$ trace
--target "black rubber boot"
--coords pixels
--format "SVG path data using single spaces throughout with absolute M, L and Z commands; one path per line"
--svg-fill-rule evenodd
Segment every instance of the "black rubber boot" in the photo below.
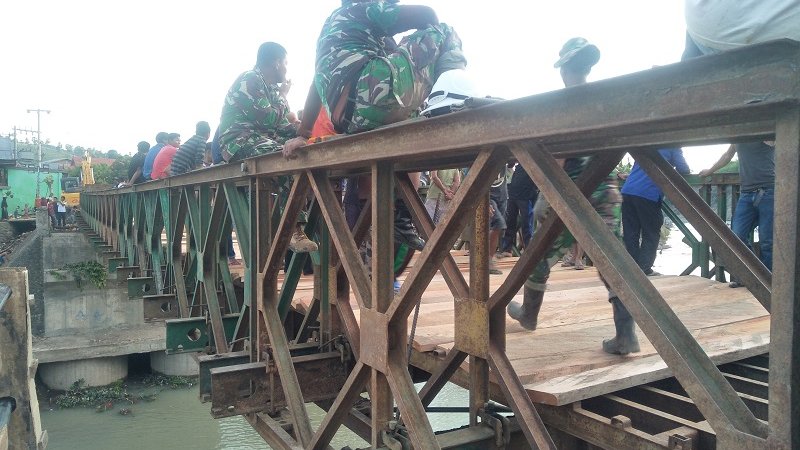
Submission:
M 631 353 L 640 351 L 640 347 L 635 331 L 635 321 L 625 307 L 619 298 L 615 297 L 609 300 L 612 304 L 616 334 L 614 338 L 608 340 L 604 340 L 602 345 L 604 351 L 611 354 L 624 355 Z
M 534 290 L 524 286 L 523 291 L 523 303 L 511 302 L 506 309 L 510 317 L 519 321 L 522 326 L 529 330 L 535 330 L 537 326 L 538 315 L 542 306 L 544 291 Z
M 402 200 L 397 199 L 395 203 L 394 228 L 394 235 L 396 243 L 405 243 L 411 248 L 418 251 L 422 251 L 426 242 L 419 236 L 413 225 L 410 213 Z

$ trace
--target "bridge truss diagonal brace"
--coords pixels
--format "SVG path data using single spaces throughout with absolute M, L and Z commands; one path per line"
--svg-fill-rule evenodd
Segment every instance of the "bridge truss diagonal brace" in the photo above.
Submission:
M 737 278 L 743 282 L 769 313 L 771 308 L 772 274 L 758 258 L 733 232 L 713 210 L 691 187 L 671 165 L 655 149 L 631 152 L 634 158 L 663 191 L 667 197 L 700 233 L 720 256 L 726 266 Z
M 557 214 L 597 266 L 599 271 L 613 289 L 700 410 L 715 430 L 722 430 L 730 427 L 758 436 L 766 436 L 767 426 L 757 420 L 653 285 L 646 277 L 594 209 L 545 147 L 537 146 L 529 150 L 516 145 L 511 151 L 531 177 Z
M 464 213 L 474 211 L 483 194 L 487 193 L 491 183 L 497 176 L 505 163 L 506 151 L 501 148 L 483 150 L 478 156 L 470 169 L 469 175 L 465 179 L 439 225 L 435 229 L 417 261 L 402 286 L 399 294 L 392 303 L 387 313 L 390 323 L 406 320 L 445 258 L 448 256 L 455 241 L 467 222 L 461 219 Z
M 322 214 L 330 231 L 330 237 L 334 244 L 358 302 L 360 308 L 369 308 L 373 303 L 369 277 L 360 256 L 357 246 L 350 231 L 341 206 L 341 199 L 337 197 L 325 173 L 321 171 L 308 172 L 311 185 L 321 209 Z
M 397 186 L 405 203 L 408 207 L 415 225 L 423 238 L 427 240 L 433 235 L 435 228 L 432 220 L 428 214 L 422 201 L 407 174 L 403 173 L 396 173 L 396 180 Z M 469 294 L 469 287 L 457 265 L 452 255 L 448 253 L 443 261 L 441 269 L 443 277 L 454 297 L 459 298 L 466 298 Z
M 495 312 L 497 308 L 505 308 L 523 285 L 528 276 L 536 266 L 546 255 L 552 245 L 564 229 L 564 224 L 556 214 L 551 214 L 546 219 L 543 224 L 538 227 L 531 240 L 503 283 L 491 296 L 489 302 L 489 309 Z M 609 152 L 595 156 L 590 166 L 574 181 L 584 196 L 589 197 L 597 187 L 619 163 L 624 156 L 625 152 Z

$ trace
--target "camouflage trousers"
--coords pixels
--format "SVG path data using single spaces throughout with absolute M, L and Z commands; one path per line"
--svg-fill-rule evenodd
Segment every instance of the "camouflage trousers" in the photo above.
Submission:
M 413 117 L 429 93 L 438 74 L 437 64 L 441 56 L 446 53 L 461 54 L 461 41 L 452 27 L 443 23 L 416 32 L 404 38 L 395 51 L 384 57 L 376 57 L 365 65 L 351 95 L 354 100 L 353 113 L 345 131 L 349 134 L 372 130 L 378 127 Z
M 225 161 L 232 162 L 239 161 L 254 156 L 282 151 L 283 143 L 264 135 L 260 135 L 256 133 L 249 133 L 237 136 L 234 141 L 225 146 L 221 150 L 222 156 Z
M 589 200 L 595 210 L 618 239 L 622 240 L 621 219 L 621 197 L 618 187 L 604 184 L 594 191 Z M 525 287 L 533 290 L 544 291 L 549 278 L 551 269 L 570 249 L 576 242 L 575 237 L 566 229 L 556 240 L 546 255 L 534 269 L 525 282 Z M 606 286 L 610 289 L 601 274 L 600 278 Z M 544 200 L 541 194 L 538 201 Z

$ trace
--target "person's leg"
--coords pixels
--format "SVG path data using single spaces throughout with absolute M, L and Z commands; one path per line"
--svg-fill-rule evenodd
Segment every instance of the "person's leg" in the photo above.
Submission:
M 495 254 L 499 243 L 500 237 L 506 228 L 505 217 L 504 219 L 503 209 L 494 199 L 490 199 L 489 205 L 493 211 L 493 214 L 490 221 L 489 242 L 489 274 L 496 275 L 502 274 L 501 270 L 497 268 Z
M 351 134 L 371 130 L 381 126 L 408 119 L 415 114 L 429 92 L 441 70 L 449 64 L 466 62 L 461 51 L 461 42 L 454 30 L 446 24 L 439 25 L 419 30 L 403 38 L 396 51 L 383 58 L 376 58 L 367 63 L 355 85 L 353 113 L 347 125 L 347 133 Z
M 444 198 L 445 197 L 440 197 L 439 202 L 436 208 L 435 214 L 433 219 L 434 225 L 438 225 L 442 218 L 449 208 L 451 201 Z
M 438 207 L 439 197 L 434 198 L 427 198 L 425 202 L 425 207 L 428 214 L 432 221 L 436 224 L 436 215 Z
M 612 306 L 615 329 L 615 337 L 602 341 L 602 348 L 606 353 L 622 355 L 641 351 L 635 331 L 635 322 L 631 315 L 600 273 L 600 278 L 608 290 L 608 298 Z M 622 240 L 621 217 L 621 203 L 622 198 L 615 184 L 604 183 L 592 194 L 591 203 L 610 230 L 618 239 Z
M 642 267 L 640 260 L 640 247 L 641 227 L 638 206 L 636 199 L 641 197 L 629 195 L 623 195 L 623 201 L 621 207 L 621 211 L 623 231 L 623 241 L 627 251 L 638 265 Z
M 520 200 L 517 205 L 520 216 L 520 223 L 523 247 L 527 247 L 533 234 L 533 224 L 532 217 L 533 215 L 532 204 L 530 200 Z
M 508 304 L 507 311 L 510 317 L 520 322 L 521 326 L 530 330 L 535 330 L 538 323 L 538 317 L 542 304 L 545 290 L 551 267 L 564 255 L 574 242 L 574 237 L 566 230 L 556 240 L 546 255 L 533 270 L 526 281 L 523 288 L 523 300 L 521 304 L 513 301 Z
M 660 202 L 654 202 L 644 198 L 639 198 L 637 208 L 640 214 L 641 231 L 642 237 L 639 258 L 639 264 L 646 275 L 656 275 L 652 268 L 654 262 L 657 254 L 664 219 Z
M 774 189 L 765 189 L 761 197 L 756 206 L 758 213 L 758 235 L 760 250 L 760 259 L 771 272 L 772 270 L 773 225 L 774 215 Z
M 517 223 L 520 211 L 519 208 L 519 202 L 514 199 L 509 199 L 509 202 L 506 215 L 506 229 L 502 240 L 501 253 L 504 256 L 510 256 L 512 248 L 516 242 L 516 236 L 518 227 Z
M 574 250 L 573 256 L 574 270 L 584 270 L 585 268 L 583 258 L 584 260 L 584 252 L 580 244 L 576 243 L 573 248 Z
M 283 144 L 264 135 L 255 134 L 241 135 L 235 139 L 221 150 L 223 159 L 228 163 L 235 163 L 250 157 L 282 151 Z M 318 247 L 316 243 L 307 237 L 301 226 L 307 222 L 307 212 L 303 209 L 298 215 L 296 227 L 290 242 L 290 249 L 295 252 L 302 253 L 317 251 Z M 292 181 L 290 176 L 280 176 L 277 181 L 280 190 L 290 190 Z
M 736 206 L 732 220 L 731 229 L 747 247 L 752 249 L 752 243 L 750 239 L 750 235 L 757 224 L 758 216 L 758 210 L 752 206 L 755 199 L 755 192 L 742 192 L 739 197 Z M 735 288 L 745 286 L 732 274 L 731 279 L 730 287 Z

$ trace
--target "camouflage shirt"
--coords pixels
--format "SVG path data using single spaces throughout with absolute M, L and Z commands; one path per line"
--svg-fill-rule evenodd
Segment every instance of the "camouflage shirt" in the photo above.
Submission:
M 287 115 L 291 111 L 286 101 L 280 94 L 277 85 L 266 83 L 258 70 L 254 69 L 243 73 L 236 80 L 227 93 L 223 107 L 220 122 L 220 146 L 224 149 L 237 140 L 248 139 L 254 135 L 263 136 L 281 142 L 296 136 L 296 129 L 288 120 Z
M 374 58 L 385 57 L 394 50 L 394 42 L 392 38 L 392 30 L 398 18 L 398 5 L 379 1 L 375 2 L 352 4 L 336 9 L 324 24 L 318 40 L 316 62 L 315 87 L 329 112 L 334 107 L 344 87 L 358 79 L 361 71 L 368 61 Z
M 617 180 L 618 171 L 614 168 L 611 173 L 602 181 L 594 191 L 593 196 L 604 195 L 604 200 L 610 203 L 621 203 L 622 199 L 619 189 L 619 184 Z M 574 180 L 585 170 L 592 161 L 592 157 L 577 157 L 565 159 L 564 169 L 570 177 Z

